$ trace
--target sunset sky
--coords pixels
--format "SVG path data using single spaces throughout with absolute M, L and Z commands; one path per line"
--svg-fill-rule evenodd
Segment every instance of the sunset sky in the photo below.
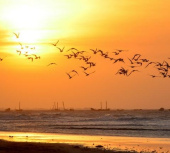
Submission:
M 121 66 L 129 66 L 129 62 L 126 58 L 132 58 L 135 53 L 140 54 L 151 61 L 157 61 L 161 62 L 165 60 L 170 63 L 170 24 L 170 0 L 161 1 L 157 0 L 84 0 L 26 0 L 0 0 L 0 58 L 4 58 L 0 63 L 0 109 L 10 108 L 14 109 L 18 107 L 18 101 L 23 109 L 37 109 L 39 108 L 50 109 L 54 102 L 59 102 L 59 108 L 64 100 L 66 108 L 100 108 L 100 102 L 108 102 L 108 106 L 112 109 L 158 109 L 162 107 L 170 109 L 170 78 L 153 78 L 148 75 L 157 74 L 153 66 L 140 68 L 140 72 L 136 72 L 132 75 L 128 77 L 115 74 Z M 97 65 L 89 70 L 88 73 L 96 71 L 87 78 L 79 66 L 85 66 L 82 61 L 73 59 L 67 59 L 64 55 L 69 54 L 66 50 L 73 47 L 87 51 L 85 54 L 92 57 L 89 59 Z M 109 53 L 110 56 L 114 56 L 113 52 L 117 49 L 122 49 L 126 50 L 120 57 L 126 59 L 126 64 L 119 63 L 113 64 L 113 61 L 105 59 L 98 54 L 94 55 L 90 49 L 95 49 L 97 48 Z M 23 49 L 22 54 L 26 52 L 30 53 L 42 57 L 32 62 L 23 55 L 19 55 L 16 51 L 21 49 L 20 43 L 24 46 L 35 47 L 35 49 Z M 70 80 L 66 74 L 74 69 L 79 72 L 79 76 L 77 75 Z M 65 51 L 62 53 L 51 43 L 56 43 L 59 39 L 58 47 L 65 47 Z M 18 40 L 14 33 L 20 33 Z M 58 65 L 47 65 L 52 62 Z

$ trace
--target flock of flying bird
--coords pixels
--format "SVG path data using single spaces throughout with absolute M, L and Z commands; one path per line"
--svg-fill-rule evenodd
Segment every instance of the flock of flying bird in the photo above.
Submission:
M 170 76 L 169 72 L 170 66 L 168 62 L 164 60 L 163 62 L 155 62 L 148 60 L 150 59 L 143 58 L 141 54 L 134 54 L 132 58 L 128 58 L 126 59 L 119 56 L 124 52 L 128 51 L 129 50 L 116 49 L 116 50 L 112 52 L 112 56 L 110 56 L 108 52 L 104 52 L 103 50 L 99 49 L 91 49 L 88 51 L 83 51 L 79 50 L 76 48 L 71 48 L 67 49 L 64 47 L 58 47 L 59 40 L 55 43 L 50 44 L 55 47 L 60 53 L 64 53 L 64 56 L 68 59 L 74 59 L 78 60 L 83 61 L 84 64 L 78 67 L 83 71 L 83 72 L 85 76 L 89 76 L 96 72 L 91 70 L 91 69 L 96 67 L 96 63 L 92 61 L 92 56 L 97 55 L 101 56 L 105 59 L 110 60 L 113 64 L 118 63 L 123 63 L 124 66 L 120 66 L 122 67 L 114 74 L 117 75 L 129 76 L 136 72 L 140 72 L 139 69 L 141 67 L 146 68 L 152 66 L 157 70 L 158 70 L 158 74 L 157 75 L 149 74 L 150 77 L 155 78 L 157 77 L 170 78 Z M 20 55 L 24 55 L 27 59 L 32 61 L 37 60 L 42 58 L 38 55 L 34 54 L 30 54 L 30 50 L 34 51 L 35 47 L 27 45 L 28 46 L 21 44 L 23 43 L 18 42 L 20 46 L 20 49 L 16 50 L 17 53 L 20 57 Z M 79 71 L 74 69 L 69 72 L 66 72 L 66 76 L 67 75 L 69 79 L 71 79 L 77 75 L 79 75 Z M 57 63 L 55 62 L 51 62 L 46 66 L 57 65 Z M 19 39 L 20 33 L 14 33 L 16 39 Z M 0 62 L 1 62 L 5 59 L 4 58 L 0 58 Z M 89 54 L 90 51 L 90 57 L 87 53 Z M 128 65 L 128 68 L 124 68 L 127 67 Z M 170 58 L 167 59 L 170 60 Z

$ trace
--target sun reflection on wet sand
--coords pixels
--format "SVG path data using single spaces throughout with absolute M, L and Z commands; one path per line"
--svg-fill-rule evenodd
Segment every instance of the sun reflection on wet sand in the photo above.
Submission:
M 115 150 L 140 151 L 150 152 L 155 151 L 159 153 L 160 152 L 168 152 L 169 149 L 170 151 L 170 139 L 168 138 L 147 138 L 127 137 L 123 137 L 103 136 L 98 136 L 78 135 L 65 134 L 37 133 L 30 133 L 24 132 L 26 133 L 20 132 L 0 132 L 0 139 L 7 140 L 7 141 L 24 142 L 32 142 L 53 143 L 60 143 L 77 144 L 90 147 L 94 147 L 97 145 L 103 145 L 105 149 Z

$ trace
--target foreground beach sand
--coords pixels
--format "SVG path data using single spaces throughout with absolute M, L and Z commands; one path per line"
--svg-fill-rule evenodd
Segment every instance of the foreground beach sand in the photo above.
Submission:
M 125 152 L 141 152 L 164 153 L 168 153 L 170 149 L 170 139 L 168 138 L 146 138 L 132 137 L 128 137 L 94 136 L 78 135 L 62 134 L 55 134 L 37 133 L 5 132 L 0 132 L 0 153 L 25 153 L 29 152 L 34 153 L 34 152 L 38 153 L 45 152 L 50 153 L 54 152 L 65 153 L 85 153 L 83 152 L 90 153 L 100 153 L 107 152 L 105 153 L 116 152 L 122 153 Z M 100 148 L 95 147 L 99 145 L 100 145 L 104 146 Z
M 105 150 L 101 149 L 93 148 L 84 147 L 76 145 L 61 144 L 51 143 L 38 143 L 28 142 L 11 142 L 0 140 L 0 153 L 101 153 L 105 152 L 106 153 L 110 153 L 114 151 Z M 123 151 L 121 152 L 123 153 Z

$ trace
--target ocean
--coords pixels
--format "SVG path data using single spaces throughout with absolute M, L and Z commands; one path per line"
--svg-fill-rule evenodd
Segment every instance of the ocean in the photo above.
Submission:
M 84 110 L 66 111 L 31 111 L 27 110 L 29 111 L 24 111 L 20 112 L 14 111 L 4 112 L 6 111 L 0 111 L 0 131 L 25 132 L 49 133 L 62 134 L 92 135 L 113 136 L 142 137 L 165 138 L 170 138 L 170 111 L 166 110 L 167 111 L 149 110 L 121 110 L 99 111 Z

